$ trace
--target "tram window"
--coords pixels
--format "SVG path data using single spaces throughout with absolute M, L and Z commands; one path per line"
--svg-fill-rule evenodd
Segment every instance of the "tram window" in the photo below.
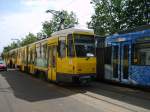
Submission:
M 40 58 L 41 56 L 41 51 L 40 47 L 37 47 L 36 50 L 37 58 Z
M 118 59 L 118 46 L 114 46 L 114 54 L 113 58 L 116 59 Z
M 23 59 L 22 60 L 25 65 L 25 50 L 23 50 L 23 54 L 22 57 Z
M 35 48 L 35 60 L 37 57 L 37 52 Z
M 42 51 L 44 52 L 42 54 L 44 55 L 42 56 L 43 58 L 47 59 L 47 45 L 45 43 L 43 46 L 43 50 Z
M 50 47 L 48 47 L 48 62 L 50 66 L 52 63 L 52 48 Z
M 52 51 L 52 58 L 51 63 L 53 67 L 56 67 L 56 58 L 57 50 L 56 46 L 53 46 Z
M 59 50 L 58 48 L 59 53 L 59 57 L 64 58 L 62 57 L 66 57 L 66 45 L 65 40 L 60 40 L 59 43 Z
M 142 44 L 137 44 L 133 45 L 133 51 L 132 49 L 133 54 L 132 52 L 133 57 L 132 55 L 133 59 L 132 57 L 132 63 L 138 65 L 150 65 L 150 43 L 144 43 Z
M 28 59 L 30 64 L 32 63 L 32 50 L 30 50 L 29 53 Z
M 77 57 L 91 57 L 95 56 L 95 40 L 92 34 L 91 36 L 89 35 L 75 35 L 75 39 L 74 42 L 75 40 L 75 45 L 76 53 Z
M 31 63 L 34 64 L 34 51 L 32 49 L 31 59 L 32 57 Z
M 69 57 L 74 57 L 75 56 L 74 47 L 72 35 L 71 33 L 69 36 L 68 34 L 68 48 L 67 53 Z
M 128 71 L 129 67 L 128 69 L 129 63 L 128 64 L 129 52 L 129 47 L 130 46 L 126 45 L 122 48 L 124 49 L 123 60 L 123 73 L 124 73 L 123 77 L 124 79 L 128 79 Z
M 44 58 L 44 46 L 41 46 L 41 49 L 40 54 L 41 54 L 40 58 Z
M 114 78 L 118 78 L 118 63 L 119 65 L 118 60 L 118 53 L 119 47 L 117 46 L 112 47 L 114 48 L 113 53 L 113 76 Z
M 112 47 L 106 47 L 105 52 L 105 64 L 111 64 L 112 51 Z
M 42 46 L 41 50 L 41 54 L 42 58 L 41 56 L 43 66 L 47 66 L 47 45 L 45 44 L 43 45 Z

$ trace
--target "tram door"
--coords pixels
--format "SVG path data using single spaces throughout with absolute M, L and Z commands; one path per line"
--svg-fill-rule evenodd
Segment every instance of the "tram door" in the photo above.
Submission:
M 120 67 L 119 64 L 120 66 L 120 51 L 119 47 L 120 49 L 119 45 L 115 45 L 115 47 L 114 45 L 112 50 L 113 50 L 112 60 L 113 58 L 112 63 L 113 68 L 112 75 L 112 80 L 114 80 L 119 81 L 120 77 L 120 69 L 119 71 Z
M 113 80 L 114 80 L 122 82 L 126 82 L 128 81 L 129 69 L 128 71 L 129 67 L 129 45 L 127 44 L 120 44 L 122 43 L 119 44 L 115 46 L 113 46 L 113 59 L 112 63 L 113 67 L 113 76 L 112 74 Z
M 121 64 L 121 70 L 120 68 L 121 72 L 121 82 L 128 82 L 129 72 L 129 49 L 130 45 L 128 44 L 122 44 L 121 47 L 121 62 L 120 60 Z
M 57 46 L 55 45 L 51 45 L 53 46 L 49 46 L 48 49 L 48 79 L 54 81 L 56 81 L 56 66 L 57 52 Z

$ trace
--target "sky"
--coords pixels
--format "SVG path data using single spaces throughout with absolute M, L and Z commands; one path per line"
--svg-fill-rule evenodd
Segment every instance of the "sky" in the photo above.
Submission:
M 69 12 L 73 11 L 77 16 L 79 24 L 78 27 L 85 28 L 87 27 L 86 23 L 90 20 L 93 13 L 94 12 L 93 9 L 92 5 L 90 3 L 91 0 L 0 0 L 0 52 L 2 52 L 3 48 L 3 47 L 8 45 L 15 40 L 12 39 L 19 39 L 23 38 L 30 32 L 35 34 L 41 31 L 42 26 L 42 22 L 47 21 L 45 20 L 50 20 L 52 16 L 51 14 L 45 13 L 45 11 L 49 9 L 56 10 L 66 10 Z

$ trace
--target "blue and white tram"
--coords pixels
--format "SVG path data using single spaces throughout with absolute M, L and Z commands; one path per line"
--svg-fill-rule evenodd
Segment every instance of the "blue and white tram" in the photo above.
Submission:
M 135 85 L 146 86 L 150 87 L 150 29 L 146 29 L 148 30 L 136 31 L 138 32 L 132 32 L 124 34 L 115 34 L 106 38 L 105 45 L 106 45 L 105 64 L 105 72 L 104 79 L 113 81 L 121 83 Z

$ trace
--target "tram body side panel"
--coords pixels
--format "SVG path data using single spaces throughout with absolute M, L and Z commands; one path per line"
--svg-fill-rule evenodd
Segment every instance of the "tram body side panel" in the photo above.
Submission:
M 20 49 L 18 49 L 17 58 L 17 67 L 20 68 L 21 62 L 21 53 Z
M 78 76 L 87 75 L 95 75 L 96 73 L 96 58 L 94 57 L 90 57 L 92 58 L 87 59 L 89 58 L 61 58 L 63 59 L 59 58 L 58 57 L 57 64 L 57 72 L 59 73 L 71 75 L 80 75 Z
M 131 35 L 127 35 L 123 38 L 127 40 L 119 43 L 120 45 L 124 45 L 125 47 L 125 41 L 129 47 L 128 56 L 128 60 L 123 60 L 122 59 L 124 59 L 123 56 L 124 53 L 126 49 L 123 49 L 123 47 L 120 48 L 121 52 L 119 53 L 118 51 L 118 54 L 122 54 L 121 56 L 117 55 L 122 58 L 118 58 L 121 59 L 120 61 L 119 66 L 122 66 L 122 68 L 120 69 L 119 69 L 118 68 L 118 73 L 121 77 L 118 82 L 121 83 L 132 85 L 143 86 L 150 86 L 150 63 L 149 59 L 150 55 L 149 51 L 150 47 L 150 40 L 148 32 L 147 34 L 143 32 L 138 32 L 142 34 L 138 34 L 138 36 L 136 33 Z M 115 40 L 106 40 L 106 46 L 109 47 L 109 46 L 113 47 L 111 53 L 112 57 L 110 57 L 111 59 L 110 63 L 105 63 L 105 79 L 107 79 L 111 81 L 113 81 L 113 70 L 114 70 L 113 66 L 114 54 L 114 48 L 113 41 Z M 124 79 L 125 79 L 122 75 L 123 72 L 123 65 L 125 66 L 128 65 L 128 74 L 124 74 L 124 75 L 128 75 L 128 77 L 125 82 Z M 138 47 L 140 52 L 139 51 L 136 55 L 135 53 L 136 58 L 133 57 L 134 51 L 135 50 L 138 50 Z M 139 61 L 136 61 L 140 57 L 137 55 L 141 55 Z M 133 49 L 134 45 L 135 47 L 137 44 L 137 48 L 134 48 L 134 50 Z M 123 36 L 120 36 L 115 39 L 118 39 Z M 136 62 L 137 63 L 133 63 L 135 60 Z M 129 62 L 127 63 L 126 61 L 127 61 Z M 122 70 L 122 72 L 119 71 Z M 110 39 L 109 37 L 108 39 Z M 124 64 L 122 64 L 123 62 Z M 124 73 L 126 73 L 125 71 Z M 143 35 L 145 36 L 142 36 Z M 128 64 L 129 63 L 129 66 Z
M 48 71 L 47 64 L 48 61 L 47 56 L 47 48 L 42 47 L 45 45 L 47 45 L 47 41 L 43 41 L 43 42 L 36 43 L 34 47 L 32 49 L 33 54 L 32 58 L 34 58 L 32 60 L 33 62 L 30 67 L 31 67 L 30 70 L 31 68 L 31 73 L 34 73 L 36 75 L 40 75 L 42 72 L 43 75 L 47 75 L 47 69 Z
M 23 71 L 24 71 L 23 60 L 24 56 L 23 58 L 24 52 L 24 48 L 21 48 L 20 52 L 21 54 L 20 61 L 21 59 L 20 70 Z
M 21 49 L 21 71 L 26 71 L 27 65 L 27 54 L 28 56 L 27 52 L 28 54 L 27 50 L 27 46 L 26 46 L 22 48 Z
M 74 64 L 73 59 L 65 58 L 57 58 L 57 73 L 58 73 L 62 74 L 60 73 L 65 74 L 73 74 L 74 72 L 73 73 L 73 68 Z
M 138 66 L 132 65 L 130 68 L 130 74 L 131 72 L 130 76 L 130 80 L 132 84 L 137 85 L 146 86 L 150 86 L 150 67 L 148 66 Z
M 132 84 L 137 85 L 146 86 L 150 86 L 150 41 L 148 42 L 146 42 L 138 44 L 134 44 L 132 47 L 132 61 L 131 66 L 129 70 L 130 70 L 130 80 Z M 144 39 L 143 37 L 142 39 Z
M 35 66 L 34 63 L 35 65 L 35 44 L 31 44 L 33 45 L 29 46 L 28 53 L 28 71 L 30 74 L 34 74 L 34 70 Z
M 57 52 L 58 46 L 58 37 L 53 37 L 52 39 L 52 37 L 48 40 L 47 45 L 48 43 L 47 50 L 47 57 L 48 55 L 47 59 L 47 63 L 48 61 L 47 66 L 48 64 L 47 69 L 47 74 L 48 80 L 55 81 L 53 82 L 57 81 L 56 74 L 57 76 L 57 71 L 58 67 L 57 69 L 58 61 L 58 50 Z

